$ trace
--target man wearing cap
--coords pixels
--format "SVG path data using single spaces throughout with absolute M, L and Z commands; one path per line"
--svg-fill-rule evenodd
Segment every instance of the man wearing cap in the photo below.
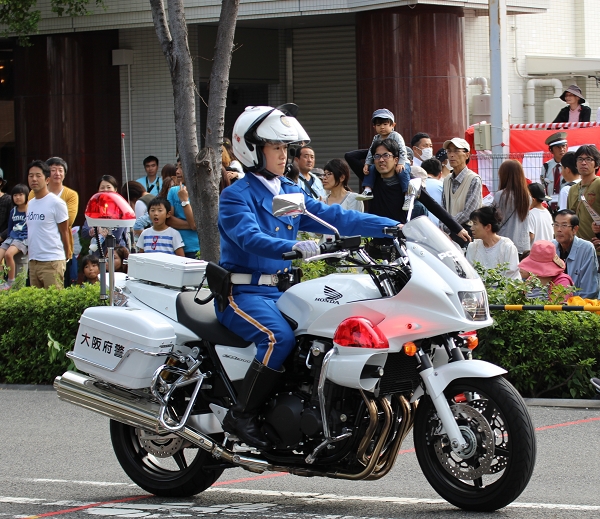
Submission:
M 553 226 L 555 233 L 554 244 L 558 255 L 566 264 L 565 273 L 572 278 L 574 286 L 580 290 L 574 294 L 583 298 L 597 299 L 598 295 L 598 262 L 594 247 L 591 243 L 576 236 L 579 226 L 579 220 L 576 214 L 570 210 L 561 210 L 556 214 Z
M 451 167 L 449 164 L 448 156 L 446 151 L 443 147 L 435 153 L 435 158 L 440 161 L 442 165 L 442 169 L 441 178 L 442 180 L 448 176 L 452 171 Z
M 470 231 L 470 214 L 482 206 L 482 186 L 481 177 L 466 167 L 469 161 L 470 147 L 467 141 L 458 136 L 444 142 L 443 146 L 447 153 L 453 172 L 444 179 L 443 184 L 442 205 L 462 227 Z M 452 239 L 464 248 L 469 243 L 450 233 Z M 442 230 L 449 232 L 447 228 L 442 225 Z
M 587 106 L 583 106 L 584 100 L 581 89 L 576 85 L 570 85 L 559 98 L 569 105 L 561 109 L 558 114 L 553 123 L 566 123 L 589 122 L 591 118 L 591 108 Z
M 551 201 L 550 206 L 552 211 L 556 211 L 558 207 L 558 200 L 563 181 L 561 174 L 561 160 L 568 148 L 567 141 L 567 136 L 566 132 L 558 132 L 551 135 L 545 140 L 545 144 L 549 146 L 549 150 L 552 154 L 553 158 L 543 164 L 540 176 L 540 182 L 546 186 L 546 194 L 551 197 Z
M 2 189 L 6 186 L 7 182 L 4 178 L 3 170 L 0 168 L 0 242 L 7 238 L 8 223 L 10 211 L 12 208 L 12 196 L 6 193 L 3 193 Z

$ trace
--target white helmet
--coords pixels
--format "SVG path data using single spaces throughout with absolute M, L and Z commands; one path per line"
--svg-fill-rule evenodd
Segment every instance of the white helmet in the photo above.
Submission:
M 280 143 L 285 144 L 306 143 L 310 142 L 310 138 L 295 117 L 298 107 L 293 104 L 286 104 L 276 108 L 265 106 L 248 106 L 236 121 L 233 128 L 232 143 L 234 153 L 238 160 L 251 171 L 257 172 L 263 170 L 266 166 L 262 147 L 268 143 Z

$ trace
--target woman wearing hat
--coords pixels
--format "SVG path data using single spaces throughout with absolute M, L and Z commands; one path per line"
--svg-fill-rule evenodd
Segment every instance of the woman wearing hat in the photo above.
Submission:
M 581 89 L 576 85 L 570 85 L 559 98 L 569 105 L 563 108 L 562 108 L 553 122 L 554 123 L 590 122 L 591 114 L 591 108 L 587 106 L 583 106 L 584 100 Z
M 527 279 L 532 275 L 537 276 L 543 286 L 548 286 L 548 290 L 547 295 L 549 296 L 554 286 L 561 285 L 568 287 L 574 285 L 573 281 L 569 275 L 564 272 L 565 266 L 564 260 L 560 259 L 552 242 L 545 240 L 540 240 L 533 243 L 529 256 L 519 263 L 519 267 L 522 279 Z M 531 298 L 547 298 L 544 294 L 535 291 L 527 295 Z

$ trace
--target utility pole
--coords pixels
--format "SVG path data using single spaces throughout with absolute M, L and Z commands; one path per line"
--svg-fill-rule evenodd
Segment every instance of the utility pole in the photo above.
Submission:
M 491 76 L 491 135 L 494 178 L 496 183 L 498 169 L 505 158 L 509 153 L 509 138 L 508 103 L 509 99 L 508 90 L 507 65 L 503 56 L 507 56 L 507 27 L 506 0 L 489 0 L 489 33 Z

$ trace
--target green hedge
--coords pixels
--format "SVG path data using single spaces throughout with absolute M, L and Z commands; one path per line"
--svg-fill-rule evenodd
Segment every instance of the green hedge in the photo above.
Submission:
M 53 287 L 47 290 L 26 287 L 18 290 L 11 290 L 0 293 L 0 383 L 25 384 L 51 384 L 56 376 L 65 371 L 69 365 L 69 361 L 62 356 L 50 362 L 48 343 L 48 333 L 56 341 L 66 346 L 72 346 L 78 327 L 78 321 L 85 308 L 99 305 L 99 284 L 91 285 L 87 284 L 82 287 L 76 286 L 60 291 Z
M 507 377 L 524 397 L 567 398 L 593 398 L 594 392 L 588 380 L 600 371 L 600 316 L 589 312 L 509 311 L 493 311 L 494 325 L 478 331 L 480 345 L 475 351 L 475 356 L 503 367 L 508 371 Z M 527 294 L 539 284 L 539 280 L 516 281 L 503 278 L 500 270 L 483 271 L 478 269 L 486 285 L 490 304 L 561 304 L 570 290 L 563 287 L 557 287 L 547 300 L 528 299 Z

